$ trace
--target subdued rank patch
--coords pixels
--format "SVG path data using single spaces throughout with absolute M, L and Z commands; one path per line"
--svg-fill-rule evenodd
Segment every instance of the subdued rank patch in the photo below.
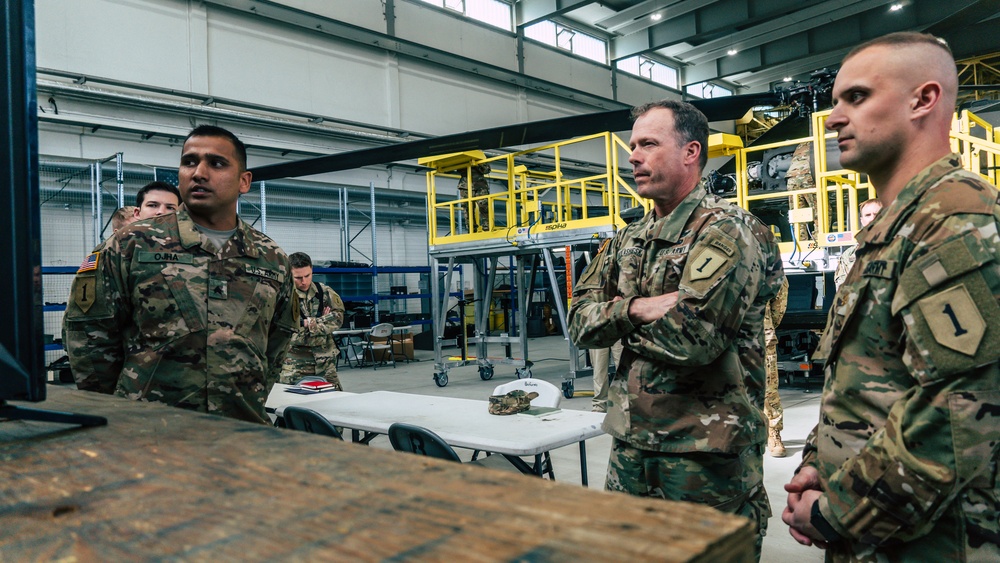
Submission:
M 78 276 L 73 285 L 73 298 L 74 302 L 83 313 L 87 313 L 96 300 L 96 275 L 90 275 L 88 276 Z
M 935 339 L 941 345 L 969 356 L 974 356 L 985 333 L 985 323 L 966 287 L 962 284 L 921 300 L 918 304 Z
M 949 275 L 944 266 L 936 256 L 934 256 L 935 259 L 928 264 L 920 266 L 920 270 L 930 287 L 933 287 L 941 283 L 949 278 Z
M 696 257 L 689 259 L 688 264 L 690 272 L 690 280 L 694 281 L 708 278 L 720 268 L 723 264 L 727 262 L 727 258 L 712 248 L 706 248 L 699 253 Z
M 213 299 L 218 299 L 223 300 L 228 299 L 228 284 L 226 280 L 222 279 L 209 279 L 209 297 Z
M 279 277 L 278 273 L 267 269 L 247 265 L 245 268 L 245 272 L 249 275 L 266 278 L 271 280 L 278 281 Z
M 82 262 L 77 272 L 77 274 L 84 272 L 96 270 L 99 260 L 99 252 L 95 252 L 88 255 Z

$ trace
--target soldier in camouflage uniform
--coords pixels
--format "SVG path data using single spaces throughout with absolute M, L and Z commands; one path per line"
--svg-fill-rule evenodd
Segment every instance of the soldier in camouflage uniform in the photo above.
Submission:
M 64 336 L 73 373 L 80 389 L 152 401 L 259 423 L 269 423 L 263 403 L 277 378 L 288 343 L 298 322 L 288 258 L 274 242 L 239 219 L 235 211 L 239 195 L 249 190 L 252 175 L 246 171 L 246 153 L 241 142 L 227 130 L 210 126 L 197 127 L 185 141 L 178 175 L 186 209 L 134 223 L 115 233 L 105 244 L 85 259 L 74 280 L 64 322 Z
M 834 284 L 839 288 L 846 279 L 848 273 L 855 263 L 857 246 L 850 246 L 842 252 L 834 276 Z M 877 199 L 869 199 L 862 203 L 859 208 L 860 214 L 860 222 L 862 227 L 867 226 L 877 215 L 882 208 L 881 202 Z
M 620 340 L 625 347 L 610 386 L 604 429 L 614 437 L 606 485 L 608 490 L 705 504 L 752 519 L 758 532 L 758 551 L 770 511 L 762 479 L 767 423 L 762 412 L 765 386 L 763 324 L 764 305 L 777 294 L 784 274 L 776 244 L 768 228 L 744 210 L 709 193 L 699 181 L 707 158 L 708 123 L 698 110 L 683 102 L 666 101 L 635 108 L 631 145 L 637 193 L 654 201 L 654 209 L 619 233 L 579 279 L 568 320 L 573 341 L 583 348 L 607 347 Z
M 835 106 L 825 125 L 837 132 L 844 167 L 868 174 L 886 208 L 858 236 L 857 260 L 837 294 L 818 351 L 826 372 L 819 423 L 808 439 L 800 467 L 786 489 L 790 494 L 782 517 L 798 542 L 827 548 L 827 561 L 1000 561 L 1000 480 L 997 475 L 1000 445 L 1000 209 L 997 190 L 976 175 L 962 170 L 959 154 L 950 154 L 949 132 L 957 91 L 956 67 L 949 49 L 934 36 L 899 32 L 866 43 L 847 55 L 833 87 Z
M 291 384 L 306 376 L 318 375 L 323 377 L 339 391 L 343 390 L 337 372 L 337 358 L 339 351 L 333 333 L 343 325 L 345 307 L 339 295 L 331 287 L 312 281 L 312 259 L 305 253 L 298 252 L 290 255 L 293 279 L 300 309 L 300 327 L 293 337 L 281 371 L 280 383 Z
M 783 457 L 787 454 L 779 433 L 783 428 L 783 410 L 781 404 L 779 392 L 779 375 L 777 365 L 777 344 L 778 340 L 776 330 L 784 316 L 787 307 L 788 283 L 785 278 L 776 297 L 769 301 L 765 309 L 764 322 L 764 332 L 766 351 L 766 388 L 764 408 L 764 414 L 768 421 L 768 434 L 767 447 L 773 457 Z
M 814 189 L 816 185 L 811 169 L 812 151 L 812 143 L 804 142 L 796 146 L 788 169 L 786 173 L 786 189 L 790 191 L 804 189 Z M 818 223 L 819 219 L 815 193 L 789 195 L 789 206 L 794 209 L 794 203 L 798 202 L 798 209 L 811 208 L 813 212 L 813 231 L 810 237 L 801 223 L 792 224 L 797 241 L 815 240 L 818 235 Z
M 486 176 L 491 170 L 490 164 L 485 163 L 471 166 L 472 188 L 473 196 L 489 195 L 490 189 Z M 489 211 L 490 203 L 488 199 L 484 199 L 473 202 L 478 218 L 476 225 L 476 230 L 489 230 Z M 460 179 L 458 185 L 458 193 L 460 200 L 468 197 L 466 170 L 462 170 L 463 175 Z M 470 210 L 469 202 L 463 202 L 461 206 L 463 222 L 467 232 L 471 232 L 467 215 Z

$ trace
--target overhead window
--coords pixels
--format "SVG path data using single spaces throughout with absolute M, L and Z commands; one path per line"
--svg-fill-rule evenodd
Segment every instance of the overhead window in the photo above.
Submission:
M 671 66 L 655 60 L 639 55 L 617 61 L 616 65 L 619 70 L 632 74 L 675 89 L 678 89 L 678 70 Z
M 512 31 L 512 9 L 510 3 L 500 0 L 422 0 L 423 2 L 458 12 L 467 17 L 508 31 Z
M 577 55 L 607 65 L 607 43 L 600 39 L 551 21 L 542 21 L 525 28 L 525 36 L 533 40 L 569 51 Z
M 685 89 L 688 94 L 700 97 L 705 99 L 729 96 L 734 95 L 732 90 L 716 84 L 708 83 L 697 83 L 699 84 L 689 85 Z

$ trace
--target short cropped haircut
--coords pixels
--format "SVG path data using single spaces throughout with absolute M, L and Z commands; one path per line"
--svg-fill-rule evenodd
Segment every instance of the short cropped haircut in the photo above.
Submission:
M 179 205 L 182 201 L 181 195 L 178 188 L 175 186 L 166 182 L 158 181 L 153 181 L 142 187 L 136 194 L 136 207 L 142 207 L 144 201 L 147 193 L 151 191 L 165 191 L 171 193 L 176 196 Z
M 705 115 L 690 103 L 672 100 L 662 100 L 660 101 L 652 102 L 633 108 L 630 116 L 633 121 L 651 110 L 659 108 L 671 110 L 674 118 L 674 127 L 678 135 L 678 141 L 681 146 L 693 141 L 698 142 L 701 148 L 700 157 L 700 169 L 704 171 L 708 158 L 708 142 L 709 130 L 708 121 Z
M 289 256 L 290 262 L 292 268 L 297 268 L 312 267 L 312 262 L 310 256 L 304 253 L 300 252 L 295 252 Z
M 863 210 L 867 205 L 877 204 L 881 208 L 883 203 L 877 198 L 871 198 L 859 204 L 859 210 Z
M 112 230 L 117 231 L 132 221 L 134 214 L 135 207 L 131 206 L 127 206 L 116 209 L 111 219 Z
M 192 137 L 220 137 L 229 140 L 234 145 L 240 171 L 243 172 L 247 170 L 247 152 L 244 143 L 233 133 L 221 127 L 209 125 L 200 125 L 191 131 L 185 139 L 185 142 Z
M 953 53 L 945 40 L 931 34 L 915 32 L 909 32 L 905 31 L 891 33 L 875 38 L 859 45 L 851 50 L 844 59 L 845 62 L 860 52 L 872 47 L 881 46 L 931 45 L 941 49 L 954 59 Z

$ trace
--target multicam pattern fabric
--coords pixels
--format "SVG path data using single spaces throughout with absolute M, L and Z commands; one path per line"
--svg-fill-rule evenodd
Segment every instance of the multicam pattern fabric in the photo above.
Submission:
M 491 170 L 490 164 L 476 164 L 471 167 L 472 185 L 473 196 L 489 195 L 490 191 L 489 185 L 486 176 Z M 473 207 L 477 209 L 476 215 L 478 215 L 477 224 L 477 229 L 486 229 L 488 225 L 489 217 L 488 213 L 490 204 L 487 199 L 475 201 Z M 460 199 L 464 199 L 468 197 L 467 182 L 467 177 L 463 175 L 458 184 L 458 194 Z M 469 222 L 466 217 L 469 211 L 469 204 L 464 202 L 461 206 L 463 221 L 465 228 L 469 229 Z M 465 173 L 464 168 L 460 173 Z
M 591 263 L 577 284 L 569 317 L 571 337 L 582 348 L 607 347 L 621 339 L 625 347 L 609 390 L 608 413 L 603 426 L 608 433 L 636 448 L 667 452 L 706 452 L 735 453 L 766 440 L 766 423 L 762 412 L 765 386 L 763 319 L 765 304 L 777 294 L 784 276 L 777 246 L 769 230 L 753 216 L 697 186 L 669 216 L 658 219 L 653 211 L 618 233 L 602 255 Z M 635 327 L 628 318 L 628 306 L 634 298 L 666 294 L 679 291 L 679 300 L 670 313 L 654 323 Z
M 849 272 L 853 266 L 856 260 L 856 246 L 852 246 L 845 249 L 841 255 L 834 276 L 834 284 L 839 288 L 846 279 Z
M 514 390 L 502 395 L 494 395 L 489 397 L 488 413 L 496 415 L 510 415 L 529 410 L 531 401 L 540 395 L 536 392 L 526 392 L 522 390 Z
M 724 454 L 697 452 L 677 453 L 654 452 L 632 447 L 626 442 L 614 438 L 609 464 L 606 488 L 610 491 L 623 492 L 637 496 L 659 498 L 704 504 L 721 511 L 746 517 L 756 525 L 756 560 L 760 559 L 761 548 L 771 510 L 767 495 L 763 485 L 763 459 L 759 445 L 750 446 L 735 454 Z
M 776 328 L 781 322 L 787 309 L 788 287 L 788 282 L 785 278 L 776 297 L 770 301 L 765 309 L 764 324 L 764 334 L 766 350 L 766 386 L 764 412 L 769 428 L 779 432 L 783 429 L 783 411 L 780 400 L 779 391 L 779 375 L 777 365 L 777 339 Z
M 313 283 L 305 293 L 295 289 L 300 307 L 300 319 L 315 318 L 316 324 L 311 328 L 300 326 L 292 338 L 287 355 L 284 360 L 279 382 L 285 384 L 293 384 L 303 377 L 317 375 L 323 377 L 339 391 L 343 390 L 337 372 L 337 358 L 339 351 L 333 333 L 343 325 L 345 306 L 339 295 L 329 286 Z M 322 309 L 330 308 L 326 315 L 321 309 L 320 286 L 323 292 Z
M 116 233 L 100 247 L 97 268 L 76 275 L 64 320 L 64 339 L 78 388 L 136 399 L 162 402 L 178 407 L 261 423 L 269 423 L 263 407 L 269 390 L 277 380 L 288 343 L 298 323 L 288 258 L 275 242 L 242 221 L 222 249 L 216 249 L 197 229 L 184 210 L 131 224 Z
M 1000 445 L 1000 208 L 997 190 L 976 176 L 960 169 L 960 157 L 953 153 L 922 171 L 904 187 L 895 201 L 858 235 L 857 260 L 837 294 L 817 356 L 825 359 L 826 376 L 819 423 L 809 438 L 803 464 L 817 468 L 824 493 L 818 501 L 822 515 L 845 540 L 829 547 L 829 561 L 1000 561 L 1000 481 L 996 477 Z
M 804 189 L 814 189 L 816 185 L 811 168 L 812 150 L 812 143 L 805 142 L 797 145 L 786 173 L 786 189 L 790 191 Z M 790 208 L 794 208 L 796 200 L 799 208 L 811 208 L 813 212 L 813 236 L 809 236 L 802 224 L 795 224 L 791 226 L 795 229 L 795 237 L 797 241 L 814 240 L 818 232 L 818 209 L 816 205 L 816 193 L 807 194 L 797 194 L 789 198 Z

